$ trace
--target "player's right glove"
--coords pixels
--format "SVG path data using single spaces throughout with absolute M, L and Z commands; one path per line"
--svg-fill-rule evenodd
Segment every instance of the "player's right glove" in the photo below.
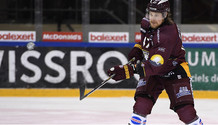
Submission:
M 134 47 L 130 52 L 128 55 L 128 60 L 129 60 L 135 57 L 135 60 L 131 63 L 135 64 L 140 61 L 142 61 L 143 57 L 143 53 L 141 49 L 137 47 Z
M 115 66 L 111 68 L 107 71 L 108 75 L 110 76 L 114 74 L 115 74 L 115 76 L 111 78 L 114 79 L 116 81 L 120 80 L 127 79 L 131 78 L 134 74 L 133 68 L 135 67 L 133 67 L 128 64 L 124 65 L 121 65 Z

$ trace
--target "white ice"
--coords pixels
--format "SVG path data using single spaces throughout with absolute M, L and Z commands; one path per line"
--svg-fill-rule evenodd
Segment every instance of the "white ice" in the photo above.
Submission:
M 22 124 L 20 125 L 29 124 L 55 124 L 59 125 L 64 124 L 72 125 L 77 124 L 77 125 L 84 124 L 94 125 L 95 124 L 101 125 L 106 124 L 116 125 L 117 124 L 127 125 L 132 112 L 132 107 L 134 103 L 133 98 L 126 97 L 114 98 L 94 98 L 88 97 L 81 101 L 79 101 L 79 98 L 53 98 L 41 97 L 43 98 L 35 97 L 0 97 L 0 124 L 8 125 L 11 124 Z M 176 113 L 169 109 L 169 100 L 160 98 L 157 102 L 152 110 L 152 114 L 148 116 L 147 121 L 147 125 L 164 125 L 168 124 L 183 125 L 183 124 L 178 118 Z M 213 124 L 218 125 L 218 100 L 206 99 L 195 99 L 195 106 L 198 114 L 202 119 L 205 125 Z

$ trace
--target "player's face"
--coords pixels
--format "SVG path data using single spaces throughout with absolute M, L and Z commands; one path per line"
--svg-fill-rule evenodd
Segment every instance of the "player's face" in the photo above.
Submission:
M 149 13 L 149 17 L 151 28 L 155 28 L 154 29 L 161 25 L 163 23 L 164 19 L 162 13 L 156 12 L 154 12 L 150 11 Z

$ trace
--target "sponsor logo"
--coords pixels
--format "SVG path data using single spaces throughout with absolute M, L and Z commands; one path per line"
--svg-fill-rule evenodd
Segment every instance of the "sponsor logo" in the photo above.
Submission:
M 36 40 L 35 36 L 35 32 L 33 31 L 0 31 L 0 41 L 29 41 L 27 42 L 31 41 L 35 41 Z
M 136 32 L 135 35 L 135 42 L 141 42 L 141 33 L 140 32 Z
M 146 85 L 146 81 L 145 81 L 142 79 L 140 79 L 138 83 L 137 88 L 142 86 Z
M 146 125 L 146 120 L 145 120 L 142 122 L 141 118 L 140 118 L 136 116 L 132 116 L 131 121 L 134 125 Z
M 203 123 L 201 119 L 200 118 L 199 124 L 202 125 L 203 125 Z
M 166 48 L 162 47 L 158 47 L 158 50 L 157 51 L 165 52 Z
M 164 64 L 164 60 L 162 56 L 158 54 L 156 54 L 152 56 L 150 60 L 150 63 L 155 66 L 160 66 Z
M 150 7 L 148 8 L 151 10 L 156 11 L 158 9 Z
M 217 43 L 217 36 L 218 34 L 214 33 L 182 33 L 182 41 L 186 43 Z
M 214 33 L 182 33 L 182 37 L 181 37 L 183 42 L 186 43 L 218 43 L 217 37 L 218 39 L 218 34 Z M 135 42 L 140 42 L 141 40 L 141 34 L 140 32 L 136 32 L 135 35 Z M 158 37 L 158 42 L 161 42 L 160 38 Z M 158 35 L 159 33 L 159 31 L 158 29 L 157 36 L 160 36 Z
M 157 42 L 160 43 L 160 28 L 158 28 L 157 31 Z
M 83 37 L 81 32 L 43 32 L 43 41 L 53 41 L 68 42 L 81 42 L 83 41 Z
M 131 119 L 131 121 L 133 124 L 140 125 L 142 120 L 138 117 L 137 116 L 133 116 Z
M 129 33 L 127 32 L 89 32 L 89 42 L 121 42 L 128 43 L 129 41 Z
M 38 84 L 34 87 L 36 87 L 40 84 L 44 84 L 44 82 L 49 83 L 49 85 L 64 84 L 60 86 L 70 86 L 68 85 L 78 86 L 76 85 L 84 82 L 84 81 L 92 86 L 99 82 L 108 78 L 108 74 L 104 70 L 108 68 L 106 64 L 107 64 L 111 61 L 119 61 L 123 65 L 128 62 L 126 57 L 122 52 L 114 50 L 110 51 L 96 50 L 96 47 L 84 51 L 84 47 L 79 47 L 82 49 L 76 49 L 68 47 L 49 48 L 43 47 L 44 48 L 37 47 L 30 51 L 23 47 L 14 47 L 14 51 L 12 47 L 2 47 L 0 51 L 0 73 L 10 74 L 1 76 L 5 79 L 0 85 L 3 86 L 8 84 L 12 84 L 16 83 L 16 85 L 26 87 L 24 84 Z M 115 84 L 123 81 L 108 80 L 108 83 Z
M 174 61 L 172 62 L 173 66 L 175 66 L 179 63 L 176 61 Z
M 183 96 L 190 95 L 191 95 L 191 91 L 189 90 L 188 89 L 186 86 L 184 87 L 180 87 L 180 89 L 178 93 L 176 94 L 177 98 L 179 98 Z

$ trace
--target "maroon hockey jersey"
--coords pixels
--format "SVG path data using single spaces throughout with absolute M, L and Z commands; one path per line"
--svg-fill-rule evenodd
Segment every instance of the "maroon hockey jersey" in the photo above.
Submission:
M 141 42 L 137 43 L 134 47 L 136 47 L 140 48 L 143 52 L 145 60 L 143 61 L 144 71 L 146 75 L 145 77 L 146 81 L 151 75 L 158 75 L 163 76 L 165 75 L 174 69 L 179 65 L 180 65 L 185 62 L 185 51 L 183 47 L 180 32 L 179 32 L 176 24 L 168 24 L 164 23 L 159 27 L 156 29 L 152 29 L 150 26 L 149 20 L 147 18 L 143 18 L 141 24 Z M 185 66 L 185 70 L 189 73 L 188 75 L 190 78 L 190 73 L 188 67 L 187 63 L 185 63 L 187 66 Z

